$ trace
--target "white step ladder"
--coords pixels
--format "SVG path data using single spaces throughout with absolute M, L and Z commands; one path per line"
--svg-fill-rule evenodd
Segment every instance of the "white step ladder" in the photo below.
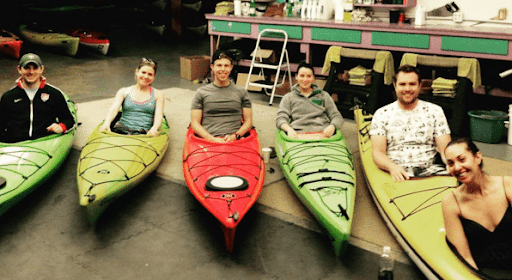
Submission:
M 265 89 L 265 93 L 270 96 L 269 106 L 272 105 L 275 95 L 276 87 L 283 86 L 286 80 L 286 76 L 288 76 L 290 88 L 292 87 L 292 82 L 289 59 L 288 53 L 286 48 L 287 44 L 288 36 L 284 30 L 274 29 L 263 29 L 259 34 L 257 39 L 255 48 L 252 57 L 252 59 L 245 88 L 247 90 L 249 86 L 256 86 Z M 259 51 L 261 49 L 259 45 L 262 37 L 264 34 L 268 35 L 272 34 L 273 37 L 278 36 L 283 39 L 283 44 L 279 62 L 278 64 L 269 64 L 263 63 L 263 60 Z M 264 81 L 257 81 L 251 82 L 250 76 L 251 77 L 254 67 L 261 69 L 258 76 L 265 78 L 264 69 L 268 69 L 277 70 L 274 82 L 269 83 Z M 284 66 L 284 71 L 282 81 L 279 83 L 280 76 L 280 72 Z M 283 59 L 286 58 L 285 65 L 283 65 Z M 259 56 L 259 61 L 255 61 L 257 56 Z M 276 96 L 283 97 L 278 95 Z

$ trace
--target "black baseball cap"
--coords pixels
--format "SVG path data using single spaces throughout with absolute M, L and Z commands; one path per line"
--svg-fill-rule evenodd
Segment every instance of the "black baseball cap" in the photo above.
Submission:
M 215 61 L 219 59 L 225 58 L 229 60 L 231 61 L 229 62 L 233 62 L 233 59 L 228 55 L 227 51 L 223 50 L 216 50 L 212 56 L 211 60 L 211 64 L 214 64 Z

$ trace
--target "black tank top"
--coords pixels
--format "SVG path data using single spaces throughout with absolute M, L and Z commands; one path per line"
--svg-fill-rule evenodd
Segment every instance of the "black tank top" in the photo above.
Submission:
M 473 257 L 477 265 L 480 269 L 484 268 L 501 269 L 512 269 L 512 208 L 506 197 L 505 184 L 503 177 L 503 186 L 505 193 L 505 198 L 508 202 L 508 206 L 504 215 L 494 231 L 490 231 L 478 223 L 472 220 L 460 217 L 463 228 Z M 453 193 L 458 206 L 460 211 L 460 206 L 456 197 Z

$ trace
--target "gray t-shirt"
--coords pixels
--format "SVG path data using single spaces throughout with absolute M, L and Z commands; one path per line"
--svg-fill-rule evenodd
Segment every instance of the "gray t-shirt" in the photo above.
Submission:
M 213 137 L 221 137 L 226 135 L 235 133 L 241 126 L 243 108 L 251 108 L 251 103 L 249 99 L 248 92 L 243 88 L 238 86 L 231 82 L 229 86 L 225 87 L 217 87 L 212 83 L 204 86 L 198 89 L 193 98 L 191 108 L 193 110 L 197 109 L 202 111 L 202 119 L 201 124 Z

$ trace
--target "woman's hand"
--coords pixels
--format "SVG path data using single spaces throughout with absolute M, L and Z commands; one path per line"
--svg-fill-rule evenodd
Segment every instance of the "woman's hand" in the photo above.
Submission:
M 147 133 L 147 135 L 154 136 L 152 137 L 157 137 L 159 135 L 158 128 L 152 127 Z
M 104 124 L 100 126 L 99 131 L 102 132 L 109 132 L 111 131 L 110 126 L 111 125 L 108 125 L 104 123 Z
M 292 128 L 290 128 L 287 132 L 288 137 L 293 138 L 298 138 L 298 135 L 296 131 Z
M 322 132 L 323 136 L 326 138 L 327 138 L 331 137 L 334 133 L 336 129 L 334 126 L 335 125 L 330 125 L 326 127 Z

